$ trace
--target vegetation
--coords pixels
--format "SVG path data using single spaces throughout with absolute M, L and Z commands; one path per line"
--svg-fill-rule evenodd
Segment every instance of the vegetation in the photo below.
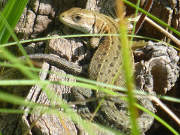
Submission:
M 7 4 L 0 14 L 0 50 L 1 54 L 0 58 L 8 60 L 11 63 L 0 62 L 1 74 L 4 72 L 2 67 L 8 67 L 15 68 L 22 72 L 26 77 L 28 79 L 18 80 L 0 80 L 0 86 L 23 86 L 40 85 L 43 89 L 43 90 L 47 95 L 49 99 L 59 102 L 60 106 L 65 109 L 64 113 L 61 112 L 55 107 L 53 105 L 50 107 L 25 100 L 24 98 L 20 97 L 14 95 L 0 90 L 0 98 L 1 102 L 6 102 L 17 105 L 26 106 L 35 110 L 38 108 L 43 113 L 55 114 L 55 115 L 59 116 L 61 122 L 61 115 L 69 117 L 74 121 L 81 125 L 91 134 L 93 134 L 91 129 L 92 125 L 91 122 L 82 120 L 71 108 L 70 106 L 62 101 L 61 98 L 57 97 L 56 94 L 49 90 L 45 87 L 49 84 L 63 84 L 69 86 L 78 86 L 91 89 L 98 90 L 100 86 L 101 90 L 105 92 L 111 96 L 119 96 L 119 94 L 113 91 L 109 90 L 114 88 L 123 91 L 126 89 L 120 87 L 109 85 L 78 77 L 70 75 L 66 75 L 65 77 L 74 78 L 80 81 L 75 83 L 69 82 L 53 82 L 46 80 L 40 80 L 35 72 L 37 73 L 41 70 L 34 67 L 28 58 L 26 53 L 22 46 L 23 43 L 33 42 L 47 40 L 54 38 L 74 37 L 74 35 L 61 36 L 53 37 L 47 37 L 36 39 L 31 39 L 22 41 L 21 42 L 13 31 L 26 5 L 29 0 L 8 0 Z M 126 48 L 123 53 L 124 55 L 123 61 L 128 65 L 124 65 L 124 69 L 126 74 L 127 89 L 129 108 L 131 114 L 136 114 L 135 107 L 137 107 L 142 110 L 145 111 L 154 117 L 174 134 L 176 135 L 180 134 L 166 122 L 160 118 L 143 107 L 135 103 L 134 94 L 135 93 L 133 85 L 133 80 L 129 78 L 131 78 L 133 70 L 129 62 L 131 58 L 128 51 L 128 48 Z M 125 3 L 140 11 L 144 13 L 151 18 L 161 24 L 165 26 L 178 35 L 180 35 L 180 32 L 179 32 L 162 21 L 158 18 L 155 17 L 137 6 L 140 4 L 134 5 L 127 0 L 124 0 Z M 23 63 L 18 59 L 14 55 L 8 51 L 7 46 L 12 46 L 16 45 L 21 53 L 26 56 L 28 61 L 29 61 L 28 65 Z M 19 109 L 0 108 L 0 113 L 6 113 L 21 114 L 25 112 Z M 133 123 L 132 128 L 133 126 L 132 132 L 134 135 L 138 135 L 139 133 L 136 122 L 135 121 L 136 115 L 130 119 Z M 121 35 L 121 38 L 124 38 L 125 43 L 124 44 L 128 43 L 127 39 L 127 33 L 125 25 L 121 23 L 120 28 L 121 30 L 124 29 L 124 34 Z M 180 103 L 180 100 L 173 98 L 164 96 L 163 98 L 170 101 Z M 121 134 L 117 131 L 112 130 L 105 127 L 102 129 L 110 130 L 111 132 L 115 132 L 115 134 Z M 95 36 L 92 34 L 84 35 L 76 35 L 77 37 L 84 36 Z M 14 42 L 9 41 L 10 37 L 12 38 Z M 55 73 L 60 76 L 64 76 L 63 74 Z M 99 129 L 103 127 L 101 127 L 98 125 Z M 140 38 L 146 38 L 145 36 Z M 62 125 L 66 128 L 66 125 Z M 156 41 L 158 39 L 153 39 Z M 32 111 L 28 113 L 33 113 Z

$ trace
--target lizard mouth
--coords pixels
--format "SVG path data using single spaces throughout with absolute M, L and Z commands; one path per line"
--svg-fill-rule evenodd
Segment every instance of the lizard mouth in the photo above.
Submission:
M 66 25 L 70 25 L 71 24 L 67 22 L 69 22 L 69 19 L 66 18 L 65 15 L 61 14 L 59 17 L 59 19 L 62 23 Z

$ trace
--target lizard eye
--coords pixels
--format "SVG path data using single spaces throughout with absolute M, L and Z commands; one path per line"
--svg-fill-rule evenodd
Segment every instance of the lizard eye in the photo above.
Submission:
M 77 22 L 81 20 L 81 16 L 80 15 L 77 15 L 73 16 L 72 20 L 73 18 L 73 21 Z

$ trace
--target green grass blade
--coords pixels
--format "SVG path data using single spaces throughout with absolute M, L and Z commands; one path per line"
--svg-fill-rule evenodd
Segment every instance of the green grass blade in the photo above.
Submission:
M 11 28 L 12 29 L 14 29 L 16 25 L 19 20 L 20 16 L 21 16 L 28 1 L 29 0 L 8 0 L 8 1 L 2 13 L 3 17 L 4 16 Z M 0 21 L 0 44 L 5 43 L 7 42 L 10 37 L 11 33 L 10 35 L 9 29 L 8 31 L 3 22 L 4 21 Z
M 1 19 L 0 26 L 0 43 L 6 43 L 8 40 L 10 36 L 10 34 L 15 41 L 16 41 L 19 48 L 23 55 L 26 56 L 27 59 L 29 64 L 30 64 L 31 67 L 32 65 L 30 61 L 27 56 L 27 54 L 21 44 L 20 44 L 18 39 L 16 35 L 13 30 L 17 23 L 19 19 L 19 18 L 15 17 L 13 17 L 14 13 L 20 14 L 19 15 L 19 17 L 22 13 L 24 9 L 24 6 L 26 5 L 21 6 L 21 10 L 16 11 L 18 5 L 14 5 L 12 4 L 17 4 L 12 2 L 11 4 L 7 3 L 7 5 L 4 10 L 2 14 L 0 11 L 0 21 Z M 9 8 L 10 8 L 6 13 L 7 6 Z M 22 0 L 18 4 L 22 3 Z M 13 18 L 12 20 L 8 19 L 10 18 Z M 14 10 L 11 12 L 9 11 L 12 11 L 10 9 Z
M 117 8 L 117 14 L 118 18 L 122 21 L 119 21 L 119 30 L 120 36 L 119 34 L 121 48 L 122 58 L 122 66 L 125 77 L 124 78 L 126 83 L 125 83 L 127 90 L 128 104 L 128 108 L 130 113 L 131 129 L 131 134 L 134 135 L 139 135 L 140 133 L 136 119 L 137 117 L 137 110 L 135 106 L 134 107 L 134 103 L 136 103 L 136 99 L 134 97 L 134 91 L 133 93 L 134 88 L 134 84 L 133 67 L 132 69 L 134 62 L 133 64 L 132 54 L 129 43 L 128 38 L 127 22 L 127 21 L 124 17 L 124 3 L 120 0 L 116 0 Z

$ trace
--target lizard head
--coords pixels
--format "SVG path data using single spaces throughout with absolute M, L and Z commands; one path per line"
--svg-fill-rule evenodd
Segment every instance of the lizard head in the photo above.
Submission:
M 95 17 L 94 12 L 84 9 L 78 8 L 72 8 L 60 14 L 59 18 L 62 23 L 70 27 L 85 33 L 92 33 L 93 28 L 95 21 Z

